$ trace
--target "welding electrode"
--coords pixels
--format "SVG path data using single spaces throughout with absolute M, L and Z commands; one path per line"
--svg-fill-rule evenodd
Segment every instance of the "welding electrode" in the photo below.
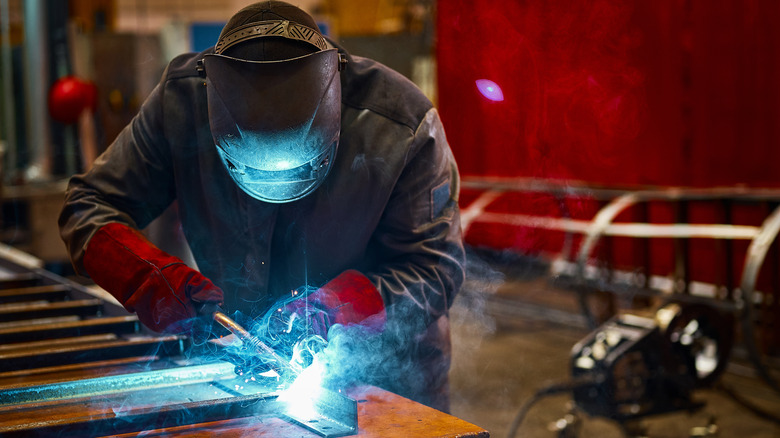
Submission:
M 212 315 L 215 321 L 230 331 L 248 346 L 254 349 L 260 356 L 270 356 L 279 366 L 284 368 L 288 371 L 290 371 L 296 375 L 300 374 L 303 370 L 298 365 L 286 360 L 275 352 L 273 349 L 251 334 L 241 326 L 223 313 L 218 311 Z

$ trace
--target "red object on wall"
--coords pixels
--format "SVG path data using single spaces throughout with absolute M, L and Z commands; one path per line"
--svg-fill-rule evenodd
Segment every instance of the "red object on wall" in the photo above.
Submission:
M 463 175 L 519 176 L 573 180 L 620 187 L 637 185 L 686 186 L 780 186 L 780 174 L 771 163 L 780 163 L 780 27 L 780 3 L 772 0 L 710 2 L 705 0 L 675 2 L 612 0 L 553 2 L 542 0 L 498 2 L 483 0 L 452 0 L 438 3 L 437 40 L 439 110 Z M 501 89 L 503 100 L 490 100 L 477 86 L 479 80 L 491 80 Z
M 81 113 L 88 109 L 95 110 L 97 102 L 97 90 L 94 84 L 73 76 L 65 76 L 56 80 L 52 85 L 49 92 L 48 101 L 49 112 L 53 119 L 59 122 L 67 124 L 73 124 L 77 122 Z

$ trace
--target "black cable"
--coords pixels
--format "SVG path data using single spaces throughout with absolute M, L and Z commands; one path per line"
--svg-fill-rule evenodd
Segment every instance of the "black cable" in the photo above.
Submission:
M 537 392 L 533 397 L 528 400 L 522 405 L 511 424 L 509 431 L 506 438 L 514 438 L 515 435 L 519 427 L 525 416 L 532 406 L 545 397 L 553 394 L 549 394 Z
M 760 418 L 780 425 L 780 417 L 768 412 L 749 401 L 728 386 L 722 383 L 718 383 L 715 388 L 723 392 L 736 402 Z
M 550 396 L 562 393 L 571 392 L 577 389 L 600 384 L 603 379 L 599 376 L 586 376 L 586 377 L 549 385 L 540 389 L 528 400 L 522 404 L 510 426 L 507 438 L 514 438 L 518 429 L 531 407 L 544 398 Z

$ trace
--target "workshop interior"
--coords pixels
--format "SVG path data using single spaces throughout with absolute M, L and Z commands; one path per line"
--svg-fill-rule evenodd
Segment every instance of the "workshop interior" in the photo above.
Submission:
M 335 388 L 319 385 L 317 356 L 330 347 L 325 341 L 297 345 L 292 363 L 246 330 L 242 322 L 217 312 L 214 320 L 240 340 L 241 350 L 185 335 L 163 335 L 150 331 L 108 294 L 72 268 L 57 222 L 69 178 L 86 170 L 133 118 L 175 55 L 213 46 L 227 20 L 250 0 L 0 0 L 0 201 L 0 436 L 167 436 L 608 437 L 780 437 L 780 55 L 780 2 L 769 0 L 571 0 L 308 0 L 290 1 L 314 16 L 321 32 L 354 54 L 377 60 L 414 82 L 437 107 L 460 174 L 460 218 L 467 259 L 466 280 L 451 306 L 450 412 L 441 412 L 380 388 L 358 385 Z M 186 238 L 175 230 L 176 215 L 166 213 L 142 231 L 151 241 L 187 260 Z M 265 366 L 261 375 L 244 355 L 247 350 Z

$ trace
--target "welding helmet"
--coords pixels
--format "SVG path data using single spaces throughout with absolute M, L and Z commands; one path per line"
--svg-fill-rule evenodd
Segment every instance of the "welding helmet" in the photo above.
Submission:
M 321 185 L 332 166 L 339 140 L 341 90 L 339 72 L 345 62 L 336 49 L 330 47 L 307 14 L 284 2 L 264 2 L 250 7 L 241 20 L 232 19 L 223 31 L 213 53 L 205 55 L 199 64 L 201 75 L 205 76 L 208 104 L 209 123 L 217 151 L 230 176 L 243 191 L 258 200 L 274 203 L 290 202 L 304 197 Z M 311 21 L 306 24 L 290 20 L 290 15 L 296 18 L 303 13 Z M 252 21 L 258 17 L 269 13 L 276 19 Z

